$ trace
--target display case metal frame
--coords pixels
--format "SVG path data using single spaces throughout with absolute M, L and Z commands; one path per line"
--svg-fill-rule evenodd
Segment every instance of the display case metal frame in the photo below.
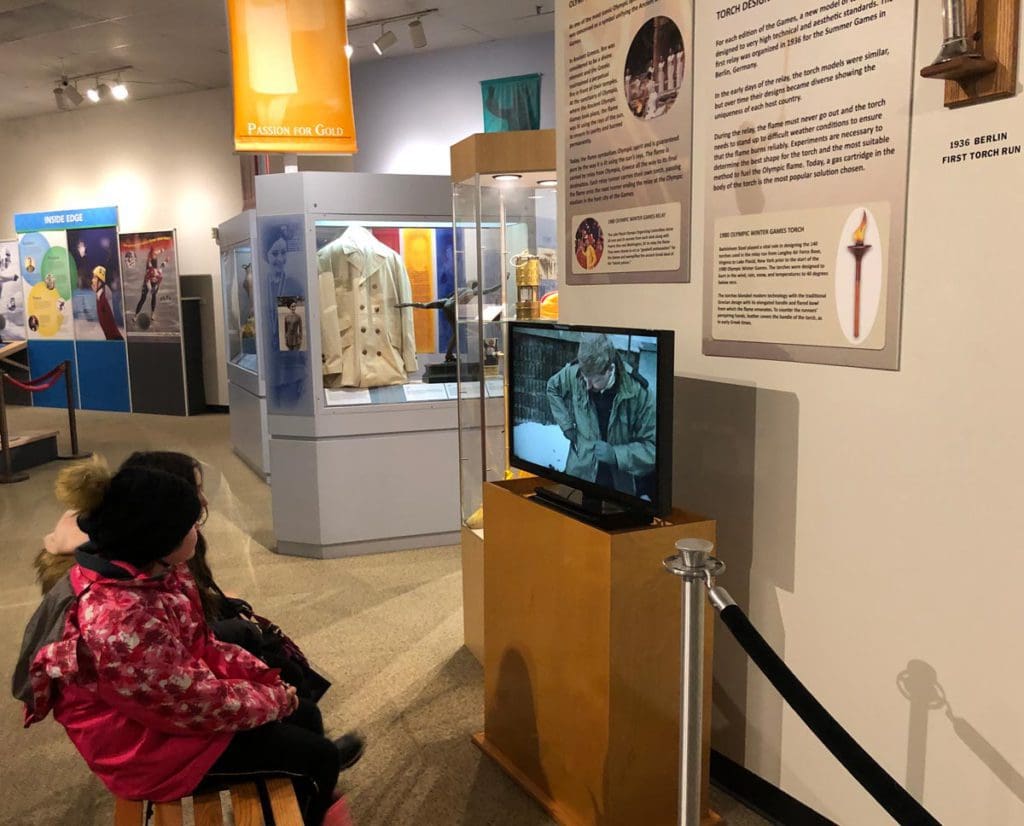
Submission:
M 456 329 L 459 358 L 459 453 L 461 537 L 465 642 L 477 659 L 483 660 L 483 491 L 485 483 L 503 480 L 508 473 L 505 392 L 505 351 L 508 321 L 516 319 L 517 303 L 514 256 L 524 248 L 537 255 L 540 236 L 550 236 L 550 249 L 558 248 L 556 189 L 539 187 L 540 181 L 556 179 L 556 143 L 553 129 L 473 134 L 451 148 L 455 237 L 456 290 L 471 290 L 475 281 L 479 286 L 471 300 L 459 307 Z M 549 200 L 549 226 L 545 232 L 538 231 L 539 205 L 521 221 L 520 207 L 511 208 L 513 192 L 532 200 L 540 193 Z M 487 366 L 488 339 L 496 339 L 497 365 Z M 507 173 L 518 177 L 504 184 L 494 177 Z M 480 364 L 479 372 L 467 368 L 470 364 Z
M 329 405 L 323 381 L 316 228 L 323 221 L 451 225 L 451 189 L 447 177 L 348 173 L 306 172 L 259 176 L 256 180 L 257 224 L 263 228 L 265 219 L 301 219 L 306 266 L 304 284 L 309 373 L 304 377 L 312 390 L 312 409 L 294 413 L 277 412 L 271 399 L 268 416 L 274 530 L 278 553 L 323 558 L 451 544 L 458 542 L 458 410 L 454 400 L 388 402 L 354 405 Z M 260 333 L 272 363 L 269 330 Z
M 262 313 L 262 291 L 259 287 L 260 279 L 260 257 L 257 243 L 256 211 L 249 209 L 218 225 L 217 238 L 221 254 L 221 280 L 225 329 L 225 355 L 227 367 L 231 442 L 235 453 L 259 475 L 269 479 L 270 470 L 265 373 L 265 355 L 259 330 Z M 247 370 L 235 362 L 230 339 L 232 296 L 231 291 L 238 288 L 234 275 L 228 280 L 226 268 L 230 257 L 247 245 L 249 249 L 253 284 L 253 316 L 256 327 L 256 371 Z M 245 323 L 238 319 L 240 327 Z

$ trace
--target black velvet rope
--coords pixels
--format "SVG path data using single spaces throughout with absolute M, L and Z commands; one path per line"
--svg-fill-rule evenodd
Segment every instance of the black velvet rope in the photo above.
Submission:
M 942 826 L 939 822 L 866 752 L 813 696 L 763 638 L 738 606 L 730 604 L 720 612 L 722 620 L 745 651 L 790 706 L 825 746 L 882 807 L 902 826 Z

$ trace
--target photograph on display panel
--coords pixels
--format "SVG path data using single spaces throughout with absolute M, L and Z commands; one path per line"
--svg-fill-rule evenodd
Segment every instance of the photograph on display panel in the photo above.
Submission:
M 116 229 L 111 228 L 75 229 L 67 231 L 69 253 L 76 269 L 73 300 L 76 340 L 124 341 L 125 330 L 122 283 L 120 272 L 120 259 Z
M 20 260 L 17 241 L 0 242 L 0 341 L 18 341 L 26 339 L 25 307 L 23 283 L 20 273 Z
M 120 234 L 120 251 L 122 266 L 122 276 L 127 334 L 131 339 L 174 337 L 180 336 L 180 312 L 177 256 L 174 230 Z
M 304 217 L 296 215 L 260 218 L 258 230 L 258 246 L 261 257 L 260 265 L 264 291 L 262 308 L 267 366 L 268 411 L 273 414 L 308 415 L 312 412 L 311 374 L 307 341 L 308 319 L 306 315 L 306 266 Z

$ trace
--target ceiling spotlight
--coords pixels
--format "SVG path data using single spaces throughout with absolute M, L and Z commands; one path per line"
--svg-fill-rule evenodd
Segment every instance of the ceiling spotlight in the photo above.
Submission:
M 98 95 L 100 100 L 106 100 L 112 96 L 112 93 L 110 88 L 105 82 L 101 82 L 96 88 Z
M 373 43 L 373 49 L 380 55 L 389 48 L 395 45 L 398 41 L 396 35 L 390 30 L 382 30 L 382 34 Z
M 76 107 L 82 103 L 84 98 L 77 88 L 77 87 L 69 85 L 65 79 L 63 82 L 63 95 L 66 100 Z
M 65 98 L 64 90 L 61 86 L 57 86 L 52 90 L 57 108 L 62 111 L 66 111 L 72 108 L 71 102 Z
M 408 24 L 409 32 L 413 47 L 418 49 L 427 46 L 427 41 L 426 34 L 422 22 L 418 19 L 412 21 Z
M 509 173 L 505 173 L 501 174 L 496 174 L 492 176 L 494 180 L 501 182 L 515 181 L 519 179 L 523 176 L 519 174 Z
M 100 95 L 99 91 L 95 88 L 87 89 L 86 94 L 87 98 L 93 103 L 98 103 L 100 99 Z
M 344 50 L 347 58 L 351 59 L 354 52 L 354 47 L 349 43 L 345 43 Z
M 129 92 L 126 85 L 119 79 L 117 83 L 110 89 L 111 93 L 115 100 L 122 101 L 126 100 L 129 96 Z
M 537 184 L 541 187 L 553 187 L 557 186 L 557 180 L 551 179 L 539 180 Z

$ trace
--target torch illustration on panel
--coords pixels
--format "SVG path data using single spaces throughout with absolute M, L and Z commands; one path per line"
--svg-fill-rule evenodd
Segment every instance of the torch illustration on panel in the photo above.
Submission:
M 862 218 L 853 235 L 853 244 L 849 245 L 848 249 L 855 259 L 854 297 L 853 304 L 853 337 L 856 341 L 860 336 L 861 296 L 862 268 L 862 261 L 866 253 L 872 248 L 870 244 L 864 244 L 868 226 L 868 219 L 866 209 L 862 214 Z

